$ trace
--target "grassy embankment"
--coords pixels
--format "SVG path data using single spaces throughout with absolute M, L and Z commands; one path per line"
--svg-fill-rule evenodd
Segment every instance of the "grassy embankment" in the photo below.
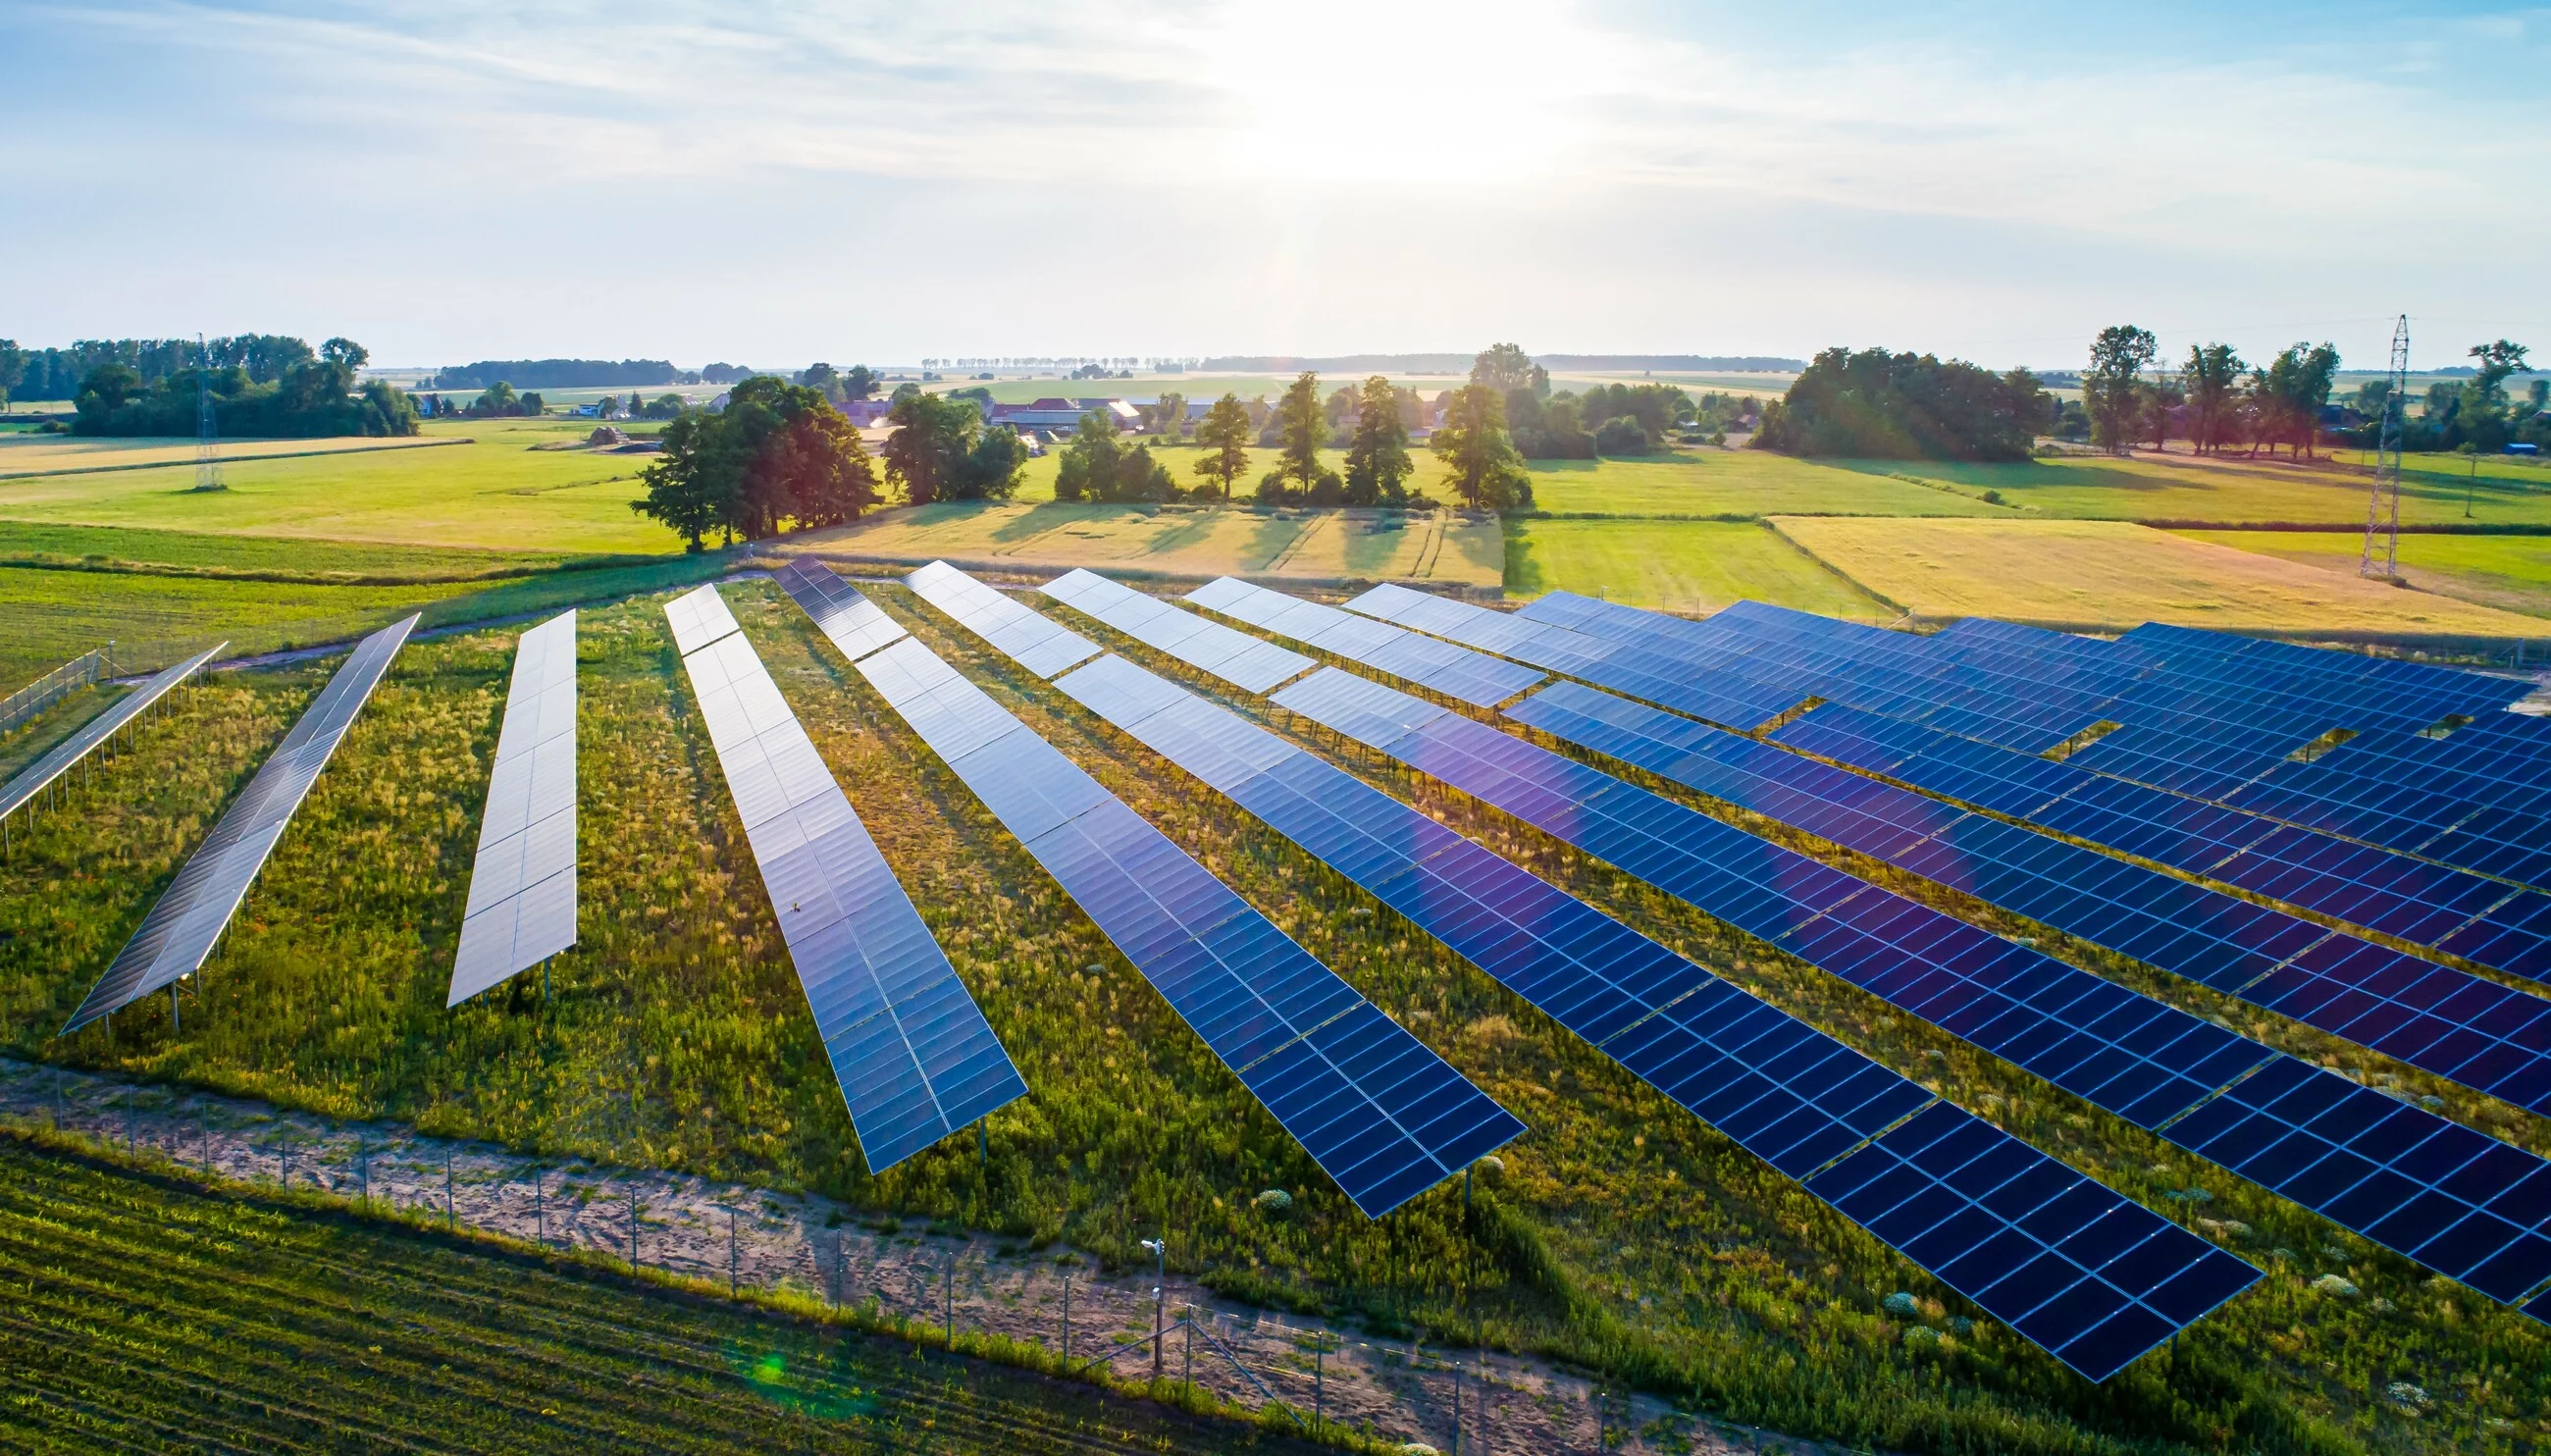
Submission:
M 311 1196 L 267 1196 L 79 1156 L 63 1141 L 0 1131 L 0 1364 L 9 1371 L 0 1430 L 33 1449 L 303 1449 L 904 1452 L 1310 1450 L 1233 1421 L 1218 1421 L 842 1326 L 813 1312 L 775 1313 L 611 1271 L 601 1262 L 424 1230 L 395 1215 L 361 1216 Z
M 2095 1452 L 2135 1449 L 2502 1450 L 2546 1416 L 2541 1338 L 2524 1323 L 2390 1259 L 1833 982 L 1410 777 L 1359 760 L 1358 770 L 2104 1179 L 2170 1208 L 2165 1190 L 2206 1189 L 2217 1234 L 2272 1270 L 2267 1285 L 2104 1389 L 2091 1390 L 1990 1324 L 1930 1355 L 1906 1347 L 1879 1300 L 1912 1290 L 1936 1326 L 1963 1307 L 1924 1276 L 1582 1046 L 1288 845 L 1222 806 L 894 591 L 884 596 L 907 622 L 1533 1125 L 1466 1222 L 1457 1189 L 1437 1190 L 1381 1225 L 1363 1221 L 927 751 L 767 586 L 730 590 L 751 635 L 1028 1079 L 1032 1096 L 991 1119 L 986 1171 L 966 1146 L 934 1149 L 881 1179 L 867 1178 L 653 603 L 593 613 L 584 631 L 583 944 L 556 964 L 557 1002 L 502 992 L 450 1014 L 440 1007 L 509 659 L 498 633 L 417 645 L 400 661 L 278 849 L 177 1035 L 158 1001 L 62 1045 L 47 1039 L 217 810 L 323 677 L 318 667 L 218 678 L 48 820 L 0 875 L 0 1013 L 11 1049 L 539 1150 L 815 1189 L 872 1205 L 1076 1245 L 1117 1262 L 1166 1225 L 1174 1262 L 1239 1296 L 1583 1358 L 1746 1421 L 1904 1449 Z M 2421 1421 L 2380 1399 L 2395 1379 L 2451 1395 Z M 2364 1299 L 2315 1292 L 2320 1273 L 2343 1273 Z M 1269 1186 L 1296 1195 L 1288 1214 L 1253 1202 Z

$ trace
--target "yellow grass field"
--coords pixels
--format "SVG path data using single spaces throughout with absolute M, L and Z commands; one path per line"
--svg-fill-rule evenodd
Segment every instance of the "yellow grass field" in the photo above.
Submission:
M 1258 511 L 1236 508 L 1165 508 L 1113 505 L 954 502 L 882 511 L 855 525 L 790 541 L 789 547 L 847 563 L 923 564 L 935 558 L 987 570 L 1030 572 L 1087 567 L 1178 577 L 1206 577 L 1226 573 L 1310 580 L 1431 580 L 1481 588 L 1496 588 L 1502 580 L 1505 550 L 1501 527 L 1495 517 L 1356 511 Z
M 1904 520 L 1782 517 L 1772 526 L 1843 575 L 1928 622 L 1974 615 L 2071 630 L 2123 630 L 2148 620 L 2229 630 L 2340 638 L 2442 637 L 2516 639 L 2542 635 L 2541 621 L 2426 592 L 2395 587 L 2210 542 L 2119 522 Z
M 2541 617 L 2551 617 L 2551 535 L 2486 535 L 2403 534 L 2398 540 L 2398 572 L 2416 587 L 2484 605 Z M 2362 536 L 2353 532 L 2184 532 L 2179 534 L 2351 575 L 2359 569 Z

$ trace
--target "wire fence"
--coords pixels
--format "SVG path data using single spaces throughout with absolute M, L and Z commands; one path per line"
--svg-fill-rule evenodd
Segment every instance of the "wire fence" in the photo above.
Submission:
M 108 670 L 108 654 L 114 646 L 111 642 L 106 649 L 94 649 L 51 671 L 43 677 L 11 694 L 0 705 L 0 736 L 13 731 L 71 692 L 98 682 Z

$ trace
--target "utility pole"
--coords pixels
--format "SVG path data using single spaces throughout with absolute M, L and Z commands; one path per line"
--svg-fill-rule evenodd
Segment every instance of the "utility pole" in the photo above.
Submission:
M 2398 318 L 2392 346 L 2388 389 L 2379 441 L 2376 473 L 2370 496 L 2366 531 L 2359 575 L 2370 578 L 2397 578 L 2398 572 L 2398 498 L 2405 421 L 2408 333 L 2405 313 Z

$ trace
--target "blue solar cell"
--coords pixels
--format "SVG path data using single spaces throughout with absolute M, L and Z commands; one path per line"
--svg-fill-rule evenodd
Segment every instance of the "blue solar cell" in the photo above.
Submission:
M 1484 706 L 1509 698 L 1542 680 L 1540 673 L 1374 620 L 1224 576 L 1188 594 L 1186 601 L 1343 658 L 1398 676 L 1462 701 Z
M 1129 588 L 1085 570 L 1077 569 L 1045 584 L 1040 590 L 1150 647 L 1250 691 L 1265 691 L 1312 667 L 1312 660 Z
M 708 623 L 683 661 L 792 963 L 821 1035 L 869 1170 L 885 1170 L 1026 1093 L 1024 1082 L 751 646 L 716 602 L 712 585 L 668 605 L 668 615 Z M 791 586 L 828 611 L 824 619 L 856 639 L 873 639 L 875 624 L 801 572 Z M 721 621 L 731 630 L 709 637 Z
M 1213 876 L 914 638 L 861 658 L 857 669 L 987 806 L 1181 1017 L 1368 1215 L 1378 1217 L 1521 1132 L 1524 1126 L 1284 935 Z M 1051 659 L 1053 636 L 1007 612 L 990 612 L 950 572 L 937 574 L 934 588 L 1032 654 Z
M 1213 785 L 1572 1030 L 1786 1175 L 1804 1178 L 1837 1161 L 1846 1169 L 1888 1129 L 1933 1101 L 1930 1093 L 1298 748 L 1118 659 L 1104 658 L 1058 680 L 1060 689 Z M 2071 1202 L 2030 1235 L 2034 1249 L 2092 1226 L 2128 1224 L 2178 1251 L 2178 1268 L 2196 1261 L 2208 1249 L 2102 1187 L 2071 1178 Z M 2079 1331 L 2058 1331 L 2049 1347 L 2098 1380 L 2179 1326 L 2148 1308 L 2120 1328 L 2150 1331 L 2140 1344 L 2118 1333 L 2097 1347 L 2072 1348 Z M 1976 1160 L 2018 1168 L 2051 1163 L 1997 1129 L 1971 1120 L 1964 1126 L 1977 1149 L 1931 1177 L 1934 1184 Z M 2100 1321 L 2133 1307 L 2141 1294 L 2102 1286 Z M 1982 1301 L 1995 1316 L 2016 1322 L 2036 1307 L 2009 1299 Z M 1939 1269 L 1938 1239 L 1912 1246 L 1895 1239 L 1919 1263 Z M 1961 1208 L 2004 1180 L 1959 1191 Z M 1981 1232 L 2004 1226 L 1969 1206 Z M 2256 1275 L 2232 1260 L 2243 1282 Z M 1238 763 L 1258 766 L 1233 778 Z
M 1097 654 L 1097 645 L 1056 624 L 943 562 L 934 562 L 908 574 L 905 583 L 925 600 L 1041 676 L 1050 676 Z
M 1539 825 L 1561 838 L 1920 1015 L 1935 998 L 1967 982 L 1960 1004 L 1936 1023 L 2208 1157 L 2191 1138 L 2217 1132 L 2206 1118 L 2233 1095 L 2203 1096 L 2259 1069 L 2291 1069 L 2315 1108 L 2377 1094 L 2179 1011 L 1757 840 L 1751 884 L 1727 884 L 1690 871 L 1695 849 L 1741 831 L 1458 715 L 1437 715 L 1408 728 L 1370 682 L 1328 670 L 1295 682 L 1273 699 Z M 2295 1123 L 2288 1130 L 2318 1148 L 2319 1178 L 2301 1183 L 2309 1167 L 2271 1187 L 2325 1212 L 2364 1179 L 2343 1177 L 2356 1153 Z M 2369 1167 L 2397 1155 L 2380 1142 L 2413 1128 L 2422 1140 L 2473 1134 L 2430 1114 L 2380 1098 L 2404 1119 L 2388 1130 L 2371 1124 L 2357 1134 L 2372 1141 Z M 1764 887 L 1790 882 L 1769 864 L 1778 855 L 1800 861 L 1797 884 L 1830 875 L 1842 892 L 1785 906 L 1763 904 Z M 2483 1277 L 2476 1263 L 2454 1260 L 2429 1265 L 2486 1290 L 2502 1289 L 2526 1257 L 2520 1247 Z M 2218 1161 L 2248 1175 L 2240 1160 L 2274 1152 L 2264 1140 L 2258 1148 L 2230 1144 Z M 1634 796 L 1651 801 L 1641 812 L 1596 813 L 1592 804 Z M 2347 1225 L 2371 1237 L 2382 1219 L 2369 1216 Z M 2523 1154 L 2526 1168 L 2551 1176 L 2551 1166 Z M 2551 1217 L 2547 1203 L 2529 1221 Z

